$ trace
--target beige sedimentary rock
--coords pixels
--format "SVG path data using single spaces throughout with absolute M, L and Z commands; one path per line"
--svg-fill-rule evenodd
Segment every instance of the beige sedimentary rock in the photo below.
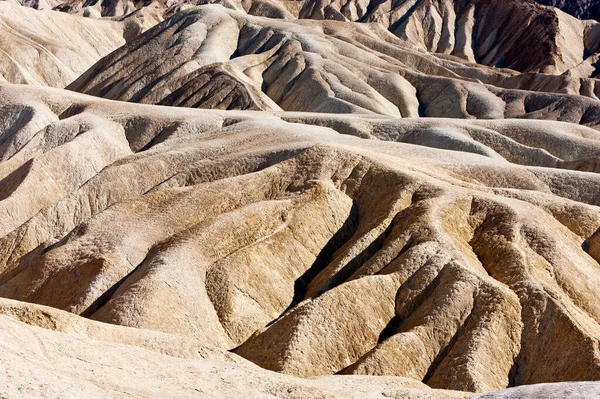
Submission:
M 598 51 L 597 43 L 598 23 L 594 21 L 581 21 L 555 8 L 541 6 L 533 1 L 432 0 L 424 1 L 411 0 L 370 2 L 366 5 L 353 0 L 345 2 L 341 1 L 306 2 L 300 16 L 304 18 L 331 19 L 379 23 L 401 38 L 419 47 L 436 53 L 452 55 L 486 65 L 509 68 L 525 72 L 562 73 L 583 61 L 590 55 Z M 525 44 L 527 51 L 522 51 Z
M 54 309 L 1 299 L 0 306 L 0 353 L 7 367 L 3 367 L 1 374 L 3 381 L 0 392 L 3 397 L 43 397 L 47 396 L 101 398 L 105 397 L 120 398 L 212 398 L 216 397 L 247 398 L 276 397 L 281 398 L 316 397 L 341 398 L 379 398 L 426 399 L 440 398 L 457 399 L 472 396 L 464 393 L 431 389 L 418 381 L 406 378 L 388 377 L 363 377 L 327 376 L 314 379 L 302 379 L 266 371 L 236 356 L 216 351 L 182 337 L 94 322 Z
M 252 15 L 291 20 L 298 19 L 328 20 L 377 23 L 411 45 L 432 52 L 456 57 L 486 65 L 513 69 L 524 72 L 552 74 L 561 74 L 567 71 L 578 78 L 582 78 L 582 84 L 590 84 L 597 73 L 594 67 L 597 60 L 599 24 L 591 20 L 582 21 L 563 12 L 557 8 L 541 6 L 532 0 L 511 0 L 495 1 L 473 0 L 402 0 L 398 1 L 338 0 L 303 0 L 299 1 L 281 0 L 183 0 L 171 2 L 159 1 L 146 2 L 117 0 L 89 2 L 78 0 L 69 0 L 58 6 L 59 10 L 86 15 L 121 18 L 135 12 L 149 13 L 157 21 L 194 6 L 215 3 Z
M 123 397 L 440 398 L 595 395 L 598 384 L 573 382 L 600 379 L 600 108 L 596 76 L 598 23 L 578 20 L 528 1 L 333 1 L 231 0 L 193 7 L 196 2 L 67 2 L 59 7 L 88 18 L 0 3 L 0 80 L 30 85 L 0 84 L 0 354 L 6 367 L 0 368 L 0 397 Z M 65 90 L 33 86 L 63 86 L 97 60 Z M 169 16 L 145 34 L 141 31 Z
M 595 397 L 599 395 L 600 384 L 596 382 L 565 382 L 563 383 L 539 384 L 508 389 L 478 396 L 475 397 L 478 399 L 495 399 L 516 398 L 539 399 L 552 397 L 573 398 Z
M 227 349 L 265 368 L 301 377 L 346 374 L 340 380 L 272 378 L 291 389 L 297 384 L 343 397 L 349 393 L 324 384 L 386 384 L 386 390 L 417 380 L 435 388 L 479 392 L 532 383 L 599 379 L 600 365 L 595 351 L 600 335 L 598 244 L 600 187 L 594 161 L 598 153 L 598 131 L 582 126 L 553 121 L 415 119 L 357 115 L 202 110 L 119 103 L 61 90 L 7 85 L 0 86 L 2 145 L 0 218 L 0 296 L 69 311 L 73 316 L 11 301 L 1 311 L 31 324 L 84 335 L 85 344 L 127 360 L 141 355 L 140 368 L 149 361 L 171 366 L 149 354 L 127 354 L 97 340 L 128 344 L 185 358 L 193 357 L 194 347 L 205 346 L 201 357 L 230 361 L 240 358 L 218 352 Z M 275 375 L 246 366 L 238 359 L 235 374 L 253 381 Z M 139 383 L 121 379 L 117 392 L 139 389 Z M 50 348 L 63 339 L 56 333 L 43 332 Z M 395 376 L 403 379 L 360 379 L 358 375 Z M 237 377 L 227 374 L 231 392 L 238 392 Z M 208 365 L 181 366 L 193 374 Z M 186 387 L 184 372 L 175 385 Z M 118 325 L 96 324 L 81 317 Z
M 96 20 L 50 11 L 41 11 L 14 5 L 4 1 L 0 1 L 0 70 L 0 81 L 12 83 L 22 83 L 44 85 L 63 88 L 102 57 L 124 44 L 127 33 L 127 26 L 123 23 Z
M 338 113 L 365 113 L 401 117 L 425 116 L 476 119 L 525 118 L 557 120 L 594 126 L 600 125 L 600 104 L 596 96 L 596 80 L 591 80 L 584 90 L 579 77 L 523 74 L 508 70 L 490 68 L 417 50 L 378 25 L 331 21 L 285 21 L 250 16 L 215 5 L 208 5 L 182 11 L 101 60 L 68 87 L 72 90 L 112 99 L 135 102 L 203 108 Z
M 49 10 L 61 3 L 59 1 L 51 0 L 2 0 L 15 5 L 29 7 L 40 10 Z

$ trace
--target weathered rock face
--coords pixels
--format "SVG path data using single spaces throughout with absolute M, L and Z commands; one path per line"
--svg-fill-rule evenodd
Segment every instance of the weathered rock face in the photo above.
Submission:
M 63 88 L 101 58 L 125 43 L 126 26 L 121 23 L 88 19 L 50 11 L 38 11 L 0 1 L 0 78 L 0 82 L 21 83 L 51 86 Z
M 535 399 L 540 399 L 552 397 L 556 397 L 572 399 L 587 398 L 597 397 L 600 393 L 600 384 L 595 382 L 574 382 L 570 383 L 540 384 L 509 389 L 474 397 L 478 399 L 504 399 L 512 398 Z
M 165 21 L 100 61 L 67 88 L 72 90 L 112 99 L 153 104 L 225 109 L 248 109 L 340 113 L 365 113 L 407 117 L 419 116 L 486 119 L 515 118 L 551 119 L 596 126 L 600 123 L 597 80 L 553 75 L 524 75 L 511 71 L 494 69 L 440 57 L 413 49 L 378 25 L 328 21 L 279 21 L 251 16 L 213 5 L 186 10 Z
M 539 3 L 544 5 L 556 7 L 569 14 L 581 19 L 589 19 L 600 20 L 600 2 L 597 0 L 535 0 Z
M 15 5 L 28 7 L 33 8 L 39 10 L 49 10 L 57 6 L 61 2 L 54 0 L 1 0 L 6 1 Z
M 402 1 L 375 1 L 363 3 L 356 1 L 341 2 L 337 1 L 307 2 L 300 14 L 302 18 L 331 19 L 379 23 L 401 38 L 419 47 L 432 52 L 451 55 L 471 61 L 492 66 L 509 68 L 524 72 L 562 73 L 586 61 L 586 58 L 598 51 L 597 40 L 593 39 L 598 33 L 598 24 L 592 21 L 582 22 L 554 8 L 542 7 L 533 1 L 428 0 L 424 1 L 406 0 Z M 523 46 L 527 46 L 527 51 L 523 51 Z
M 111 397 L 116 398 L 212 398 L 217 397 L 240 398 L 257 398 L 274 397 L 288 399 L 303 397 L 353 398 L 385 398 L 432 399 L 436 398 L 463 399 L 472 395 L 457 392 L 434 390 L 417 381 L 405 378 L 328 376 L 307 380 L 266 371 L 234 355 L 224 353 L 183 337 L 98 323 L 54 309 L 0 299 L 0 355 L 11 366 L 8 373 L 2 370 L 3 383 L 0 387 L 0 394 L 5 397 L 83 396 L 87 398 Z
M 175 13 L 196 5 L 215 3 L 252 15 L 286 19 L 311 19 L 377 23 L 408 43 L 430 52 L 454 56 L 471 62 L 532 73 L 560 74 L 573 69 L 579 74 L 585 73 L 587 78 L 596 76 L 598 57 L 598 37 L 600 26 L 594 21 L 581 21 L 555 8 L 541 6 L 533 0 L 486 1 L 482 0 L 403 0 L 399 1 L 325 0 L 314 1 L 260 0 L 187 0 L 174 2 L 152 1 L 134 1 L 124 2 L 120 0 L 96 2 L 73 0 L 57 6 L 59 10 L 89 15 L 120 17 L 144 9 L 158 19 L 172 17 Z M 582 1 L 565 3 L 556 1 L 551 4 L 562 8 L 578 17 L 589 14 L 595 7 Z
M 289 1 L 275 0 L 183 2 L 72 1 L 58 7 L 64 11 L 113 21 L 41 11 L 0 2 L 0 98 L 0 356 L 11 368 L 0 369 L 0 397 L 259 397 L 406 398 L 531 397 L 594 395 L 598 384 L 573 382 L 600 379 L 600 91 L 596 74 L 599 23 L 579 20 L 529 1 Z M 30 8 L 47 8 L 41 2 L 25 2 Z M 71 90 L 33 87 L 45 85 L 65 86 Z M 171 16 L 143 34 L 147 26 Z
M 430 387 L 484 393 L 518 384 L 600 379 L 600 364 L 595 349 L 600 338 L 598 242 L 600 191 L 598 173 L 576 171 L 597 159 L 599 133 L 583 126 L 550 121 L 512 121 L 420 120 L 370 116 L 212 111 L 117 103 L 64 91 L 5 85 L 0 88 L 2 141 L 0 170 L 2 178 L 1 222 L 0 296 L 65 310 L 79 317 L 181 337 L 222 350 L 230 350 L 264 368 L 301 377 L 335 374 L 393 376 L 422 381 Z
M 165 6 L 163 1 L 127 0 L 111 0 L 107 1 L 89 0 L 82 1 L 78 0 L 68 0 L 61 3 L 54 9 L 65 12 L 86 14 L 86 16 L 99 17 L 121 17 L 136 11 L 141 8 L 146 6 L 155 7 Z

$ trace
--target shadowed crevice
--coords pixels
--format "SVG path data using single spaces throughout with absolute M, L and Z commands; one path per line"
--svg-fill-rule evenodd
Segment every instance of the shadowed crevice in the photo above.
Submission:
M 348 216 L 344 223 L 330 239 L 317 256 L 315 262 L 294 282 L 294 295 L 291 304 L 283 311 L 279 317 L 270 322 L 267 326 L 272 325 L 292 309 L 304 299 L 308 285 L 316 276 L 328 266 L 334 255 L 354 234 L 358 226 L 358 219 L 359 219 L 357 203 L 354 200 Z
M 150 252 L 142 261 L 127 274 L 114 284 L 89 305 L 89 306 L 79 315 L 86 318 L 90 318 L 110 300 L 116 292 L 126 280 L 130 278 L 146 261 L 150 257 Z

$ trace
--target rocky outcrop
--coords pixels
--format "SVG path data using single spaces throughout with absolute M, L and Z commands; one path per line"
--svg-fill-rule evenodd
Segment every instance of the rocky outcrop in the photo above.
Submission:
M 389 1 L 373 1 L 365 4 L 355 1 L 341 2 L 337 1 L 307 2 L 300 14 L 301 18 L 332 19 L 350 21 L 375 22 L 387 28 L 398 37 L 420 48 L 436 53 L 452 55 L 469 61 L 491 66 L 509 68 L 523 72 L 562 73 L 576 66 L 598 51 L 597 45 L 598 23 L 590 21 L 582 22 L 554 8 L 543 7 L 532 1 L 426 0 L 404 0 L 395 2 Z M 527 51 L 523 52 L 523 46 L 527 46 Z
M 4 85 L 1 90 L 3 112 L 2 182 L 1 223 L 0 290 L 1 297 L 67 310 L 78 317 L 184 337 L 220 350 L 229 350 L 265 368 L 301 377 L 333 374 L 394 376 L 421 381 L 433 388 L 480 392 L 533 383 L 598 379 L 600 366 L 594 350 L 600 337 L 597 234 L 600 224 L 598 174 L 573 170 L 598 156 L 598 132 L 585 127 L 560 122 L 423 120 L 344 115 L 212 111 L 118 103 L 67 92 Z
M 183 11 L 101 60 L 67 88 L 72 90 L 112 99 L 153 104 L 225 109 L 246 109 L 338 113 L 365 113 L 407 117 L 424 116 L 435 117 L 495 119 L 506 118 L 528 118 L 557 120 L 596 126 L 600 123 L 596 80 L 562 76 L 543 75 L 533 76 L 484 67 L 417 51 L 379 26 L 330 21 L 277 21 L 272 19 L 253 17 L 215 5 L 207 5 Z
M 593 382 L 578 382 L 574 383 L 565 383 L 543 384 L 539 384 L 531 386 L 513 388 L 483 395 L 475 397 L 481 399 L 511 398 L 538 399 L 549 397 L 559 397 L 569 399 L 598 396 L 600 389 L 600 384 Z
M 39 10 L 49 10 L 55 7 L 61 3 L 55 0 L 2 0 L 15 5 L 28 7 L 33 8 Z
M 288 398 L 325 396 L 332 398 L 383 398 L 394 397 L 416 399 L 446 398 L 451 399 L 468 398 L 468 394 L 448 391 L 432 390 L 420 382 L 408 379 L 381 377 L 350 378 L 342 376 L 330 376 L 307 380 L 265 371 L 234 355 L 230 355 L 190 342 L 189 338 L 115 326 L 90 321 L 53 309 L 1 299 L 0 304 L 0 355 L 11 365 L 9 373 L 1 371 L 5 381 L 0 388 L 3 397 L 21 397 L 25 395 L 40 397 L 53 395 L 62 397 L 72 395 L 89 397 L 140 398 L 164 397 L 173 398 L 204 398 L 224 396 L 234 398 L 258 398 L 269 397 Z
M 156 8 L 164 5 L 164 2 L 160 1 L 154 1 L 122 0 L 112 0 L 108 1 L 88 0 L 83 1 L 77 0 L 69 0 L 59 4 L 55 8 L 56 10 L 71 13 L 77 13 L 93 17 L 122 17 L 134 12 L 144 7 Z
M 38 11 L 25 7 L 15 6 L 4 1 L 0 1 L 0 70 L 0 82 L 21 83 L 51 86 L 63 88 L 101 58 L 125 43 L 126 30 L 124 24 L 83 18 L 50 11 Z
M 569 14 L 581 19 L 589 19 L 600 20 L 600 2 L 596 0 L 535 0 L 539 3 L 548 6 L 556 7 Z
M 598 22 L 578 20 L 557 8 L 541 6 L 533 0 L 486 1 L 480 0 L 455 0 L 349 1 L 329 0 L 292 2 L 280 0 L 254 0 L 250 1 L 226 0 L 187 0 L 170 3 L 161 1 L 111 1 L 95 2 L 72 0 L 61 4 L 55 9 L 87 15 L 122 17 L 132 13 L 151 13 L 154 20 L 171 17 L 176 13 L 193 6 L 214 3 L 252 15 L 292 20 L 297 19 L 329 20 L 377 23 L 406 42 L 426 51 L 457 57 L 471 62 L 530 73 L 560 74 L 573 70 L 579 75 L 585 70 L 585 78 L 596 77 L 599 27 Z M 595 5 L 579 2 L 549 2 L 578 17 L 586 16 L 594 10 Z M 527 46 L 527 52 L 522 51 L 523 46 Z
M 531 2 L 442 0 L 383 2 L 216 0 L 219 4 L 105 1 L 64 3 L 65 10 L 94 19 L 0 3 L 9 13 L 0 14 L 0 79 L 30 85 L 0 84 L 0 355 L 10 367 L 0 371 L 0 397 L 240 397 L 425 398 L 593 396 L 598 388 L 591 382 L 600 378 L 600 104 L 595 68 L 598 25 Z M 84 65 L 98 61 L 63 90 L 40 85 L 62 85 Z

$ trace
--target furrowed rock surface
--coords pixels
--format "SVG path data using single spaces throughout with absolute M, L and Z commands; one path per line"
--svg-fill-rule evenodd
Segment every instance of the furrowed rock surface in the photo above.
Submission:
M 304 18 L 345 20 L 350 21 L 375 22 L 384 26 L 397 36 L 421 48 L 432 52 L 451 55 L 485 65 L 515 69 L 523 72 L 562 73 L 576 66 L 598 51 L 597 40 L 599 25 L 594 21 L 581 21 L 555 8 L 541 6 L 534 1 L 441 0 L 405 0 L 401 1 L 372 1 L 365 4 L 358 1 L 341 2 L 337 1 L 306 2 L 300 16 Z M 524 53 L 522 45 L 528 48 Z
M 596 382 L 574 382 L 570 383 L 538 384 L 530 386 L 514 388 L 508 389 L 475 397 L 478 399 L 513 399 L 517 398 L 528 399 L 542 399 L 552 397 L 558 397 L 566 399 L 579 399 L 597 397 L 600 395 L 600 384 Z
M 1 0 L 6 1 L 15 5 L 23 6 L 33 8 L 39 10 L 49 10 L 57 6 L 61 2 L 54 0 Z
M 0 296 L 73 313 L 72 320 L 85 318 L 117 325 L 113 327 L 79 320 L 87 331 L 106 329 L 107 342 L 90 344 L 106 333 L 88 333 L 82 344 L 142 367 L 149 361 L 167 365 L 168 371 L 182 367 L 187 371 L 176 378 L 176 386 L 187 387 L 187 373 L 203 373 L 208 363 L 169 366 L 147 339 L 157 333 L 165 343 L 170 336 L 210 347 L 204 353 L 221 361 L 241 361 L 234 355 L 218 355 L 228 350 L 266 369 L 309 379 L 288 379 L 255 369 L 225 368 L 232 393 L 240 389 L 236 381 L 246 377 L 280 395 L 278 381 L 290 388 L 357 396 L 383 389 L 357 383 L 386 384 L 386 392 L 420 381 L 433 388 L 483 393 L 517 385 L 600 379 L 600 175 L 597 173 L 600 134 L 594 128 L 554 121 L 407 119 L 375 115 L 218 111 L 119 103 L 56 89 L 0 85 Z M 34 330 L 48 348 L 63 340 L 57 333 Z M 118 392 L 140 389 L 139 380 L 122 379 L 112 388 Z M 135 329 L 142 331 L 138 340 L 124 337 Z M 137 345 L 145 349 L 122 350 L 121 343 Z M 312 377 L 342 373 L 341 380 Z M 174 355 L 185 358 L 193 349 L 180 349 Z M 328 381 L 348 382 L 348 392 Z M 79 338 L 67 350 L 79 354 Z M 90 378 L 87 368 L 72 378 Z M 364 380 L 364 376 L 398 376 Z M 439 395 L 427 390 L 413 395 Z M 44 381 L 29 382 L 40 389 Z
M 0 0 L 0 356 L 0 397 L 136 397 L 421 398 L 592 397 L 600 379 L 600 114 L 598 70 L 600 23 L 580 20 L 530 0 L 290 0 L 80 1 Z M 581 18 L 594 7 L 592 2 L 552 3 Z
M 122 17 L 137 11 L 143 8 L 155 9 L 159 8 L 166 7 L 166 1 L 113 0 L 105 0 L 101 1 L 95 0 L 87 0 L 83 1 L 75 0 L 68 0 L 55 7 L 56 10 L 71 13 L 81 14 L 92 17 Z
M 252 15 L 292 20 L 296 19 L 333 20 L 351 22 L 375 23 L 417 48 L 490 66 L 509 68 L 527 73 L 561 74 L 566 72 L 587 78 L 593 78 L 597 75 L 599 23 L 592 20 L 583 21 L 576 18 L 593 9 L 594 5 L 577 2 L 549 2 L 561 8 L 543 6 L 532 0 L 402 0 L 398 1 L 362 0 L 321 0 L 317 1 L 263 0 L 190 0 L 170 2 L 158 1 L 92 1 L 72 0 L 62 4 L 56 9 L 88 15 L 119 17 L 144 10 L 159 19 L 171 17 L 178 12 L 193 6 L 214 3 Z M 564 9 L 575 17 L 564 12 L 559 9 Z M 528 47 L 526 52 L 522 51 L 523 46 Z
M 341 376 L 330 376 L 311 379 L 300 379 L 263 370 L 236 356 L 208 349 L 203 345 L 191 343 L 187 338 L 93 322 L 58 310 L 1 299 L 0 305 L 0 353 L 7 368 L 2 368 L 0 394 L 4 397 L 41 397 L 132 398 L 210 398 L 219 397 L 242 398 L 290 398 L 307 397 L 428 399 L 439 398 L 458 399 L 472 396 L 464 393 L 430 389 L 420 382 L 406 378 L 388 377 L 374 377 L 352 378 Z
M 600 20 L 600 1 L 596 0 L 536 0 L 538 3 L 559 8 L 569 14 L 581 19 L 589 19 Z
M 58 87 L 63 88 L 101 58 L 125 43 L 127 32 L 125 25 L 117 22 L 96 20 L 50 11 L 42 11 L 16 5 L 0 0 L 0 78 L 0 82 L 22 83 Z
M 570 76 L 522 74 L 510 70 L 496 69 L 442 57 L 412 48 L 379 25 L 331 21 L 286 21 L 251 16 L 216 5 L 206 5 L 182 11 L 101 60 L 67 88 L 71 90 L 111 99 L 144 103 L 202 108 L 376 114 L 398 117 L 413 117 L 417 116 L 480 119 L 520 118 L 557 120 L 595 127 L 600 124 L 600 102 L 597 97 L 597 80 Z

